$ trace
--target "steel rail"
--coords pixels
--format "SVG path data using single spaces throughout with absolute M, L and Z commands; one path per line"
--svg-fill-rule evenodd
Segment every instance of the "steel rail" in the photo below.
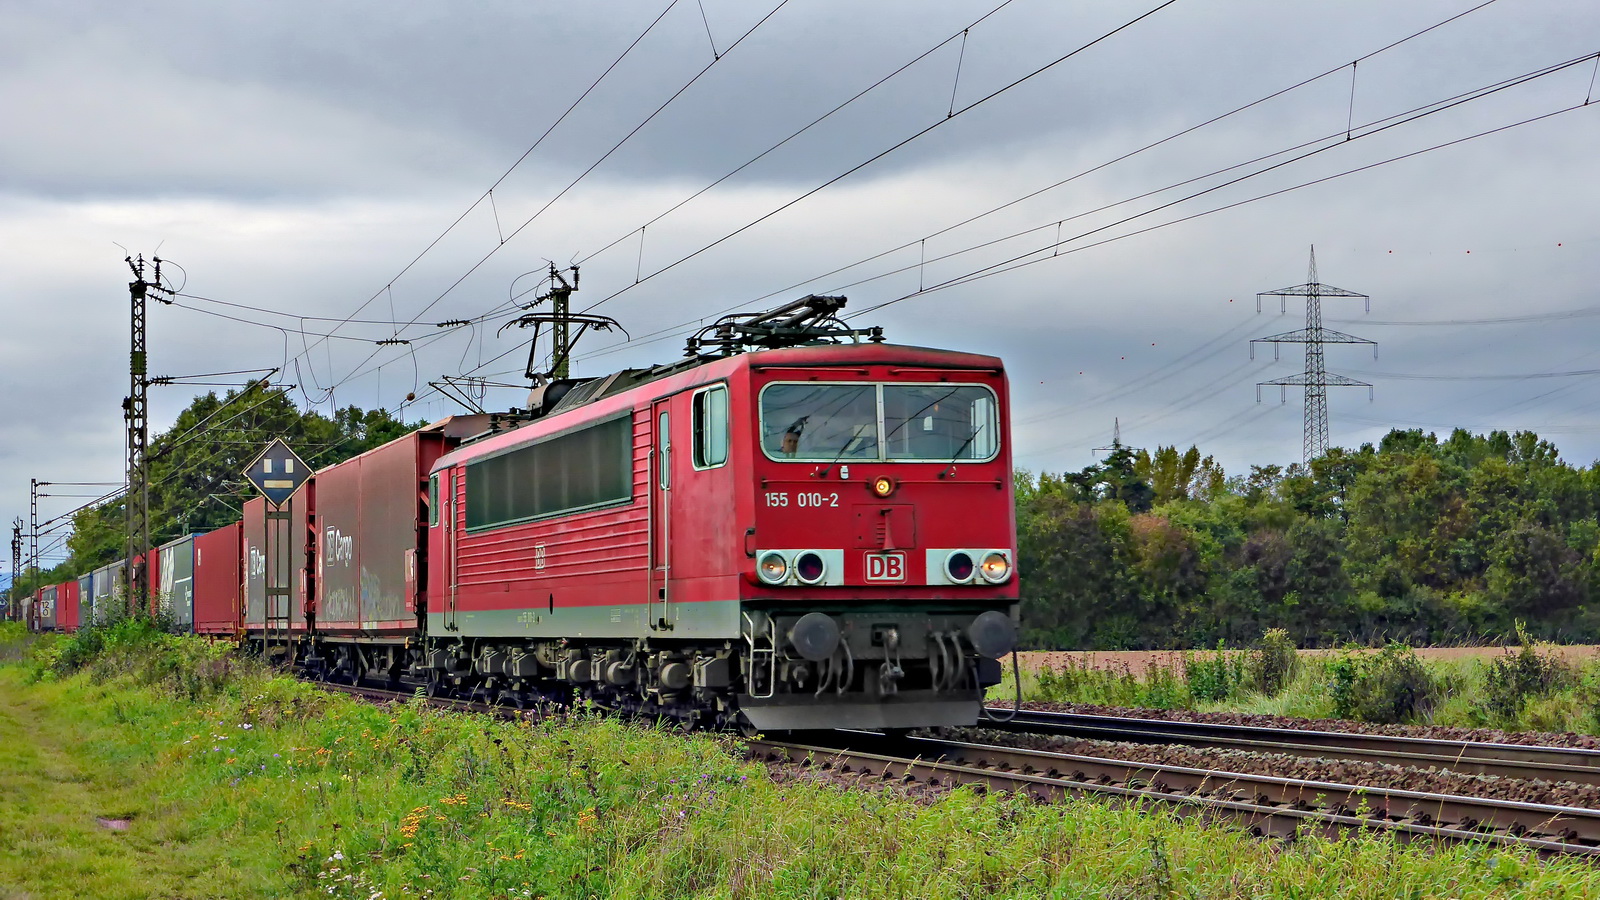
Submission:
M 1400 840 L 1469 841 L 1534 850 L 1540 853 L 1600 857 L 1600 810 L 1218 771 L 920 737 L 897 737 L 865 732 L 839 731 L 813 738 L 827 743 L 750 740 L 747 745 L 753 758 L 767 761 L 807 763 L 846 774 L 938 786 L 964 784 L 1022 793 L 1045 801 L 1071 797 L 1099 797 L 1136 805 L 1155 804 L 1180 807 L 1208 821 L 1232 821 L 1261 836 L 1288 838 L 1309 830 L 1329 835 L 1359 829 L 1387 832 Z M 429 704 L 460 711 L 481 712 L 508 718 L 540 715 L 538 711 L 439 697 L 428 697 Z M 381 702 L 409 700 L 415 694 L 325 681 L 320 687 Z
M 932 784 L 974 784 L 1052 800 L 1067 796 L 1101 796 L 1125 802 L 1176 805 L 1208 819 L 1229 819 L 1262 836 L 1290 837 L 1309 827 L 1326 834 L 1361 828 L 1387 832 L 1402 840 L 1473 841 L 1532 849 L 1541 853 L 1600 856 L 1600 810 L 1218 771 L 924 738 L 898 738 L 840 731 L 837 740 L 822 745 L 759 740 L 750 745 L 759 758 L 776 761 L 806 761 L 847 774 Z
M 1094 740 L 1204 747 L 1440 769 L 1464 773 L 1526 779 L 1539 779 L 1600 785 L 1600 750 L 1240 725 L 1024 710 L 1009 722 L 980 722 L 978 727 L 1017 732 L 1077 737 Z

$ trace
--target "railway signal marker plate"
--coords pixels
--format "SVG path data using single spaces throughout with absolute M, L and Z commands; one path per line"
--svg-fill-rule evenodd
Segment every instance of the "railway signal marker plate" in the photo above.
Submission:
M 246 478 L 259 490 L 273 507 L 281 506 L 300 487 L 311 477 L 311 469 L 280 439 L 274 439 L 255 460 L 248 465 L 244 473 Z

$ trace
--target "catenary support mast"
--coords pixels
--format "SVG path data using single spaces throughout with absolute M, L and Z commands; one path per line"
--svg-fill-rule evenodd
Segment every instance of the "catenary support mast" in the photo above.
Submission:
M 16 620 L 20 615 L 20 605 L 17 587 L 22 567 L 22 531 L 24 524 L 23 520 L 19 516 L 13 523 L 11 581 L 4 618 Z
M 145 280 L 146 263 L 141 256 L 125 258 L 135 277 L 129 285 L 131 304 L 130 362 L 130 392 L 123 402 L 127 436 L 127 491 L 125 503 L 127 600 L 130 612 L 147 611 L 149 607 L 149 574 L 147 570 L 150 545 L 149 496 L 147 475 L 148 419 L 147 389 L 149 385 L 146 340 L 146 300 L 152 291 L 157 292 L 158 301 L 171 303 L 163 294 L 171 293 L 161 284 L 161 259 L 153 256 L 152 281 Z M 142 556 L 144 563 L 135 564 Z

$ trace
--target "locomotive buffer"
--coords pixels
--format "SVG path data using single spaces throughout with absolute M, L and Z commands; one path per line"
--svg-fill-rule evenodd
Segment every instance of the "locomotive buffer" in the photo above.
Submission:
M 291 644 L 289 631 L 290 611 L 289 559 L 290 513 L 281 507 L 311 476 L 311 468 L 280 439 L 274 439 L 244 471 L 246 479 L 260 491 L 267 504 L 263 552 L 265 556 L 263 626 L 263 656 L 271 661 L 273 641 L 281 642 L 284 660 L 287 664 Z

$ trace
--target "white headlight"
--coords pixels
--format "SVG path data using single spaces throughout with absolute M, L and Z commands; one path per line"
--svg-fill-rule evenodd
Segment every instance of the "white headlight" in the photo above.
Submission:
M 1011 564 L 1005 553 L 996 549 L 985 554 L 980 565 L 980 571 L 984 579 L 992 584 L 999 584 L 1004 582 L 1010 577 L 1011 569 Z
M 789 565 L 783 554 L 774 551 L 768 551 L 759 557 L 757 566 L 758 576 L 763 582 L 775 585 L 784 583 L 788 575 Z

